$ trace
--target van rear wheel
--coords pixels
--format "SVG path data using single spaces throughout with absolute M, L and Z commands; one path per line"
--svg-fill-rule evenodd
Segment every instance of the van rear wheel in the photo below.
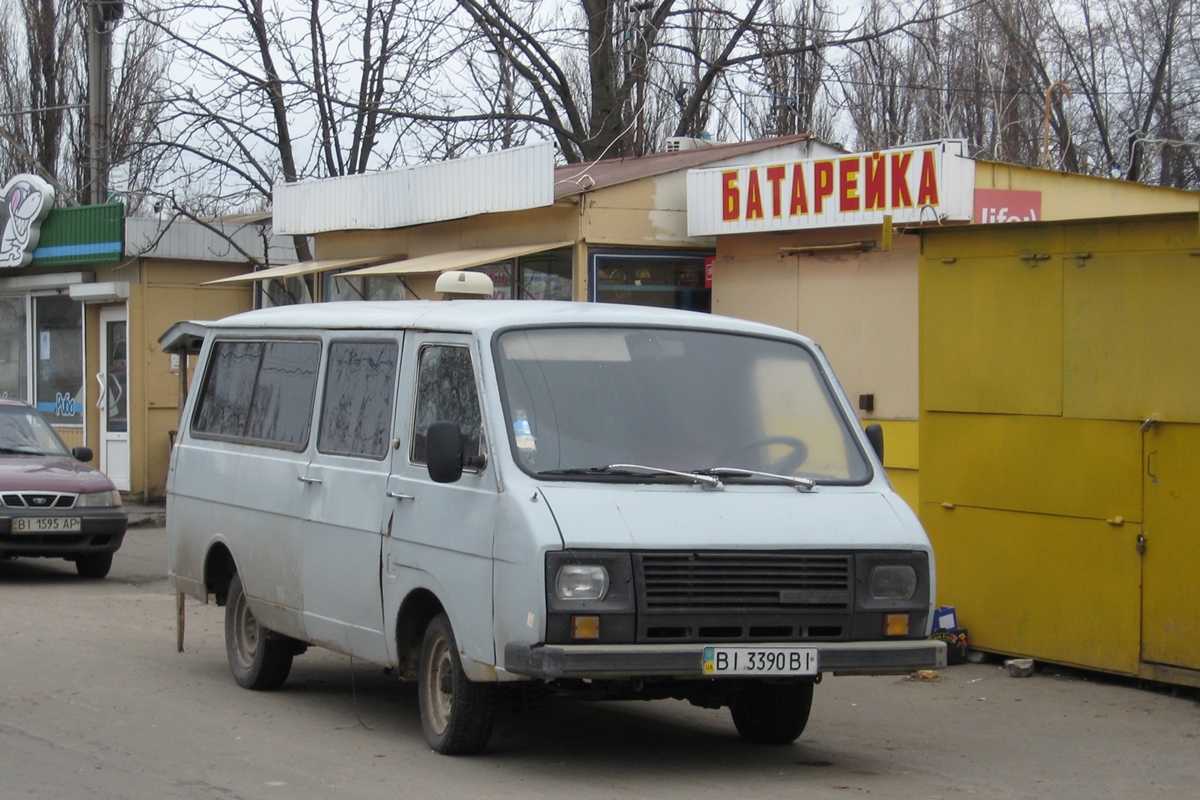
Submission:
M 442 612 L 431 621 L 425 632 L 421 653 L 418 695 L 423 732 L 432 749 L 440 754 L 463 755 L 481 752 L 487 745 L 494 724 L 497 702 L 497 687 L 493 684 L 471 682 L 463 670 L 455 638 L 448 617 Z
M 259 625 L 248 605 L 239 575 L 235 573 L 230 583 L 226 604 L 225 631 L 227 655 L 232 674 L 239 685 L 250 690 L 275 690 L 284 683 L 290 671 L 295 650 L 290 639 L 281 636 Z
M 814 683 L 810 681 L 775 684 L 760 682 L 747 683 L 729 706 L 735 726 L 742 738 L 749 742 L 760 744 L 782 745 L 794 742 L 804 731 L 810 714 L 814 688 Z

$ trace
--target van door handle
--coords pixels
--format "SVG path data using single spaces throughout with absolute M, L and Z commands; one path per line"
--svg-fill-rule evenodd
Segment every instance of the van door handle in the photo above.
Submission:
M 322 479 L 305 475 L 298 476 L 298 481 L 308 484 L 319 484 L 323 483 Z
M 402 493 L 391 491 L 387 491 L 387 497 L 399 500 L 415 500 L 415 496 L 407 495 Z

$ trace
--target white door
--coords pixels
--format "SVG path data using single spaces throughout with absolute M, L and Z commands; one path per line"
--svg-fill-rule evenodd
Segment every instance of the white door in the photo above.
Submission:
M 96 406 L 100 411 L 99 467 L 120 491 L 130 491 L 130 450 L 128 426 L 128 405 L 127 312 L 125 306 L 111 306 L 100 309 L 100 371 L 96 376 L 99 392 Z

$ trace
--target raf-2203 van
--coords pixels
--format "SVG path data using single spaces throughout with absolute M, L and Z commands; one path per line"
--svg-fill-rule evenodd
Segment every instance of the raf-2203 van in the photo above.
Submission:
M 237 683 L 252 690 L 282 685 L 294 658 L 312 644 L 390 667 L 403 679 L 417 681 L 422 728 L 432 748 L 441 753 L 477 753 L 489 740 L 499 695 L 525 689 L 598 699 L 682 698 L 704 707 L 728 707 L 739 734 L 756 743 L 789 743 L 805 729 L 816 683 L 826 674 L 898 674 L 945 664 L 944 644 L 926 640 L 934 591 L 934 553 L 914 514 L 889 486 L 878 455 L 883 440 L 865 435 L 820 350 L 802 336 L 771 327 L 708 315 L 625 306 L 518 301 L 309 304 L 250 312 L 213 323 L 206 335 L 171 461 L 168 488 L 169 572 L 178 590 L 225 607 L 227 657 Z

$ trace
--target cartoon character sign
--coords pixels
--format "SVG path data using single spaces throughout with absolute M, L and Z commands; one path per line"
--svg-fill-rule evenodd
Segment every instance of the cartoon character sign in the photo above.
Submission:
M 0 267 L 23 267 L 29 264 L 40 237 L 40 225 L 53 206 L 55 195 L 54 189 L 45 181 L 33 175 L 21 174 L 10 179 L 2 191 L 0 202 Z

